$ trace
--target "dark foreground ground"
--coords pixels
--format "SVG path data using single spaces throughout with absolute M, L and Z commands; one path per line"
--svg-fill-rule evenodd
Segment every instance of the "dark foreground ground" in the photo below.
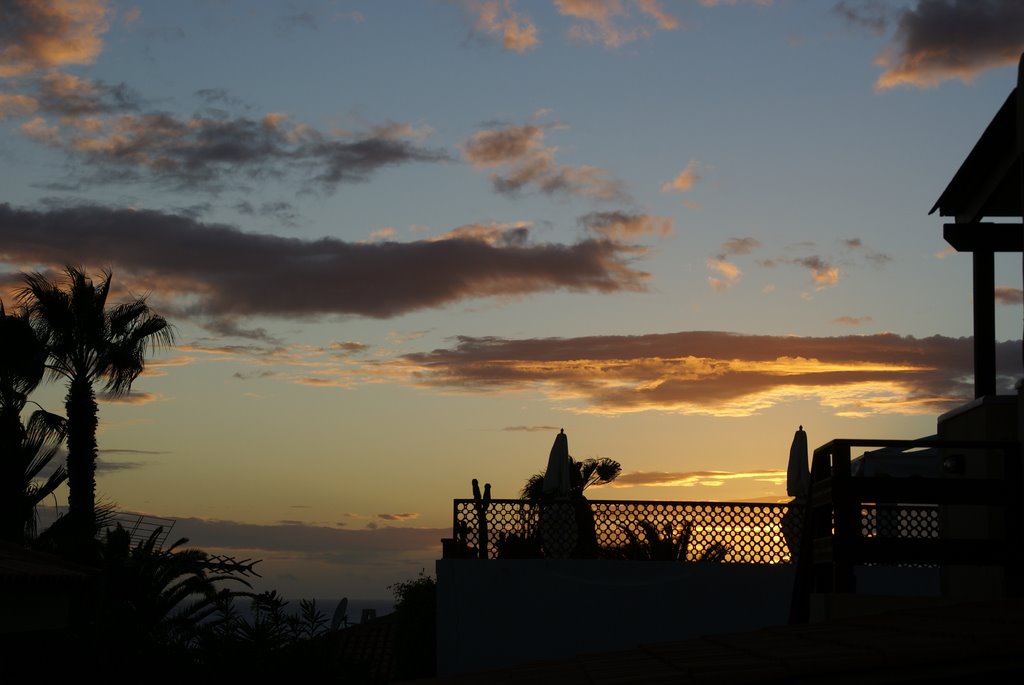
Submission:
M 714 635 L 686 641 L 646 645 L 635 649 L 582 655 L 564 660 L 536 663 L 421 682 L 548 685 L 690 683 L 725 684 L 774 683 L 790 685 L 818 683 L 869 683 L 928 684 L 1024 682 L 1024 600 L 1014 599 L 994 602 L 972 602 L 948 606 L 905 609 L 876 615 L 839 619 L 817 624 L 784 626 L 745 633 Z

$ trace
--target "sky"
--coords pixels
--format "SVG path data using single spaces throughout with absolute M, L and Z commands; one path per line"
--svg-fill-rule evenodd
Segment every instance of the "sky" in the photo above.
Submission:
M 834 438 L 915 438 L 934 434 L 938 415 L 972 398 L 971 257 L 950 250 L 932 206 L 1013 87 L 1024 42 L 1024 5 L 1016 0 L 803 1 L 686 0 L 212 1 L 0 0 L 0 298 L 10 307 L 24 271 L 58 275 L 66 264 L 113 273 L 114 300 L 141 296 L 175 326 L 176 345 L 153 355 L 129 397 L 100 400 L 98 496 L 119 509 L 176 519 L 171 536 L 216 553 L 261 560 L 259 586 L 292 597 L 388 597 L 388 585 L 430 572 L 452 527 L 452 499 L 471 497 L 471 479 L 491 483 L 494 497 L 516 497 L 527 477 L 543 469 L 555 434 L 564 427 L 574 458 L 609 457 L 623 464 L 623 476 L 590 498 L 690 501 L 786 501 L 784 474 L 792 433 L 803 424 L 813 448 Z M 1020 373 L 1021 258 L 999 255 L 995 296 L 1000 386 L 1007 393 Z M 42 386 L 32 399 L 60 411 L 65 389 L 58 383 Z

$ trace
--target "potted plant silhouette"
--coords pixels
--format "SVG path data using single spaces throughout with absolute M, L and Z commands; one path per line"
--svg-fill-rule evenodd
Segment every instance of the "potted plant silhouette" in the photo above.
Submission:
M 628 540 L 622 551 L 622 556 L 626 559 L 660 561 L 687 561 L 722 562 L 730 549 L 727 545 L 717 542 L 711 543 L 695 556 L 691 555 L 690 547 L 693 539 L 693 522 L 685 521 L 677 532 L 672 522 L 668 521 L 662 522 L 661 528 L 654 522 L 642 519 L 637 522 L 639 532 L 628 526 L 621 526 Z
M 568 466 L 568 487 L 566 493 L 553 496 L 544 490 L 545 472 L 535 474 L 528 479 L 521 492 L 521 499 L 525 500 L 539 506 L 543 516 L 544 506 L 558 502 L 568 502 L 575 519 L 575 540 L 569 553 L 572 558 L 594 558 L 598 556 L 599 549 L 596 532 L 596 524 L 590 504 L 584 493 L 587 488 L 612 482 L 621 472 L 621 465 L 617 461 L 607 458 L 595 458 L 579 461 L 566 454 Z M 564 432 L 559 437 L 564 438 Z

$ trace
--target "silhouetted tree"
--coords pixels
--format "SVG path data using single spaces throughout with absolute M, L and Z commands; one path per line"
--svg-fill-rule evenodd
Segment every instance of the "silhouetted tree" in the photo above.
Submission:
M 395 611 L 397 623 L 395 676 L 397 680 L 415 679 L 431 677 L 436 674 L 436 610 L 437 584 L 435 579 L 421 571 L 418 577 L 388 586 L 395 598 Z
M 0 352 L 0 539 L 21 542 L 35 531 L 35 506 L 54 491 L 67 477 L 62 465 L 52 471 L 41 484 L 38 480 L 56 456 L 63 438 L 64 420 L 39 408 L 31 414 L 27 425 L 23 423 L 22 414 L 30 394 L 37 386 L 45 372 L 46 350 L 29 323 L 27 310 L 9 315 L 0 301 L 0 339 L 4 348 Z
M 31 325 L 47 350 L 46 368 L 54 379 L 63 378 L 67 384 L 65 407 L 68 425 L 67 445 L 68 453 L 69 516 L 83 535 L 95 535 L 95 470 L 97 454 L 96 434 L 99 413 L 93 384 L 102 383 L 103 390 L 114 396 L 124 395 L 144 369 L 145 353 L 173 343 L 173 331 L 165 320 L 151 311 L 143 297 L 107 308 L 112 273 L 104 270 L 102 280 L 96 285 L 79 267 L 67 266 L 61 282 L 51 281 L 45 274 L 33 273 L 23 275 L 25 285 L 18 293 L 19 301 L 26 307 Z
M 195 645 L 206 622 L 219 612 L 224 602 L 240 594 L 247 594 L 250 587 L 247 577 L 255 574 L 250 563 L 227 563 L 198 549 L 185 547 L 187 540 L 183 537 L 164 549 L 158 544 L 164 530 L 157 528 L 144 540 L 134 543 L 130 535 L 118 523 L 99 543 L 99 593 L 94 617 L 83 640 L 86 644 L 93 643 L 92 657 L 102 670 L 117 673 L 134 673 L 160 663 L 175 670 L 190 668 L 196 661 Z M 229 581 L 242 587 L 237 590 L 223 585 Z

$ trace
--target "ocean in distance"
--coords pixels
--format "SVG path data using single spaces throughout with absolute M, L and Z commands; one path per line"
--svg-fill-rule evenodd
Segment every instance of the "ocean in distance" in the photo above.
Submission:
M 346 612 L 346 621 L 342 626 L 351 626 L 361 623 L 365 612 L 375 612 L 376 618 L 394 612 L 394 599 L 357 599 L 353 598 L 348 600 Z M 332 621 L 336 610 L 343 598 L 306 598 L 315 600 L 315 607 L 325 618 L 329 626 Z M 251 602 L 244 598 L 236 598 L 235 603 L 235 609 L 241 617 L 248 621 L 252 618 L 251 607 Z M 301 598 L 296 599 L 286 598 L 287 603 L 284 609 L 286 613 L 295 614 L 299 612 Z

